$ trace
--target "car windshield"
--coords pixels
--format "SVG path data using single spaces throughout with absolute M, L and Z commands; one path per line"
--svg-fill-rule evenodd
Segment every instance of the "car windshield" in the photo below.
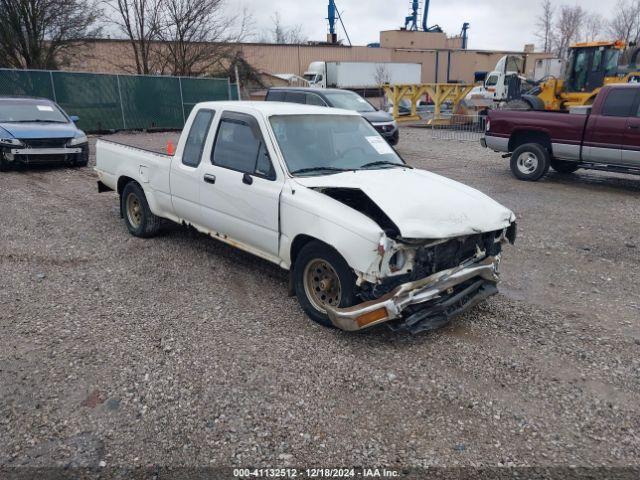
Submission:
M 344 91 L 327 91 L 323 94 L 329 101 L 334 108 L 338 108 L 360 112 L 370 112 L 375 111 L 375 108 L 363 98 L 354 92 Z
M 37 122 L 68 123 L 68 120 L 58 107 L 50 102 L 37 100 L 31 101 L 3 99 L 0 102 L 0 122 L 11 122 L 22 123 Z
M 403 161 L 391 147 L 366 120 L 359 116 L 333 115 L 286 115 L 284 116 L 273 116 L 269 119 L 271 124 L 289 171 L 294 175 L 307 176 L 328 174 L 351 170 L 406 167 Z

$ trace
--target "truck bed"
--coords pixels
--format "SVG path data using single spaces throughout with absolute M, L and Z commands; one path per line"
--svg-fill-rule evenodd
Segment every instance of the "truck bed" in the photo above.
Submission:
M 153 151 L 127 145 L 104 139 L 99 139 L 96 144 L 96 169 L 101 183 L 114 190 L 118 191 L 118 180 L 125 177 L 135 179 L 147 193 L 147 197 L 150 201 L 150 206 L 154 213 L 171 212 L 170 182 L 171 156 Z
M 573 114 L 563 112 L 547 111 L 498 110 L 489 111 L 490 131 L 487 135 L 497 137 L 508 138 L 519 132 L 538 132 L 548 135 L 552 143 L 559 143 L 573 145 L 581 145 L 585 128 L 589 115 Z

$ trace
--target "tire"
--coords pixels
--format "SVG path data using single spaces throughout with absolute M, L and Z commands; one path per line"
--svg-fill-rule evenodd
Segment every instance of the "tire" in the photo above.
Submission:
M 130 233 L 134 236 L 142 238 L 149 238 L 155 236 L 159 231 L 162 223 L 162 219 L 151 212 L 143 190 L 136 182 L 130 182 L 125 186 L 121 195 L 121 211 L 128 229 Z
M 9 170 L 8 162 L 2 158 L 2 154 L 0 152 L 0 172 L 5 172 Z
M 84 146 L 81 153 L 76 160 L 73 165 L 75 167 L 85 167 L 88 165 L 89 157 L 89 153 L 88 146 Z
M 536 181 L 546 175 L 550 166 L 550 156 L 548 150 L 542 145 L 535 143 L 529 143 L 520 146 L 512 153 L 510 164 L 512 172 L 516 178 L 526 181 Z
M 575 172 L 581 167 L 574 162 L 558 160 L 551 160 L 550 165 L 556 172 L 564 174 L 569 174 Z
M 351 269 L 341 255 L 331 247 L 319 241 L 312 241 L 303 247 L 296 260 L 293 269 L 294 286 L 296 295 L 301 306 L 307 315 L 314 321 L 326 327 L 333 327 L 332 323 L 325 311 L 321 309 L 321 295 L 327 294 L 326 304 L 339 306 L 343 308 L 355 305 L 355 276 Z M 339 283 L 338 288 L 340 292 L 336 293 L 336 278 Z M 314 289 L 318 292 L 316 297 L 312 292 Z M 313 270 L 318 273 L 315 277 Z M 317 290 L 322 288 L 327 290 Z
M 504 108 L 506 110 L 514 110 L 527 111 L 532 110 L 532 106 L 526 101 L 521 99 L 517 99 L 507 102 L 507 103 Z

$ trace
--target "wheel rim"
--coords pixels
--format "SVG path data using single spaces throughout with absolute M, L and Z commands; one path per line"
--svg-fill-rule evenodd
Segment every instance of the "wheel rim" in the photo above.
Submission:
M 134 193 L 130 193 L 127 197 L 126 202 L 126 207 L 127 217 L 129 222 L 133 227 L 137 229 L 141 225 L 142 219 L 142 207 L 139 199 Z
M 325 314 L 327 307 L 336 307 L 340 304 L 341 298 L 341 285 L 339 277 L 332 265 L 323 259 L 314 259 L 309 262 L 305 268 L 303 279 L 305 292 L 308 299 L 315 309 Z
M 517 167 L 520 172 L 524 174 L 531 174 L 537 170 L 538 166 L 538 157 L 534 153 L 530 152 L 524 152 L 518 157 L 517 162 Z

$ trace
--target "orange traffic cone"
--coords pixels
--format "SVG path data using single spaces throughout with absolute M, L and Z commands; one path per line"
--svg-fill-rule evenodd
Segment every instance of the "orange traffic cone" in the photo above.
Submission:
M 175 147 L 172 141 L 170 139 L 167 143 L 167 153 L 169 156 L 173 156 L 175 152 Z

